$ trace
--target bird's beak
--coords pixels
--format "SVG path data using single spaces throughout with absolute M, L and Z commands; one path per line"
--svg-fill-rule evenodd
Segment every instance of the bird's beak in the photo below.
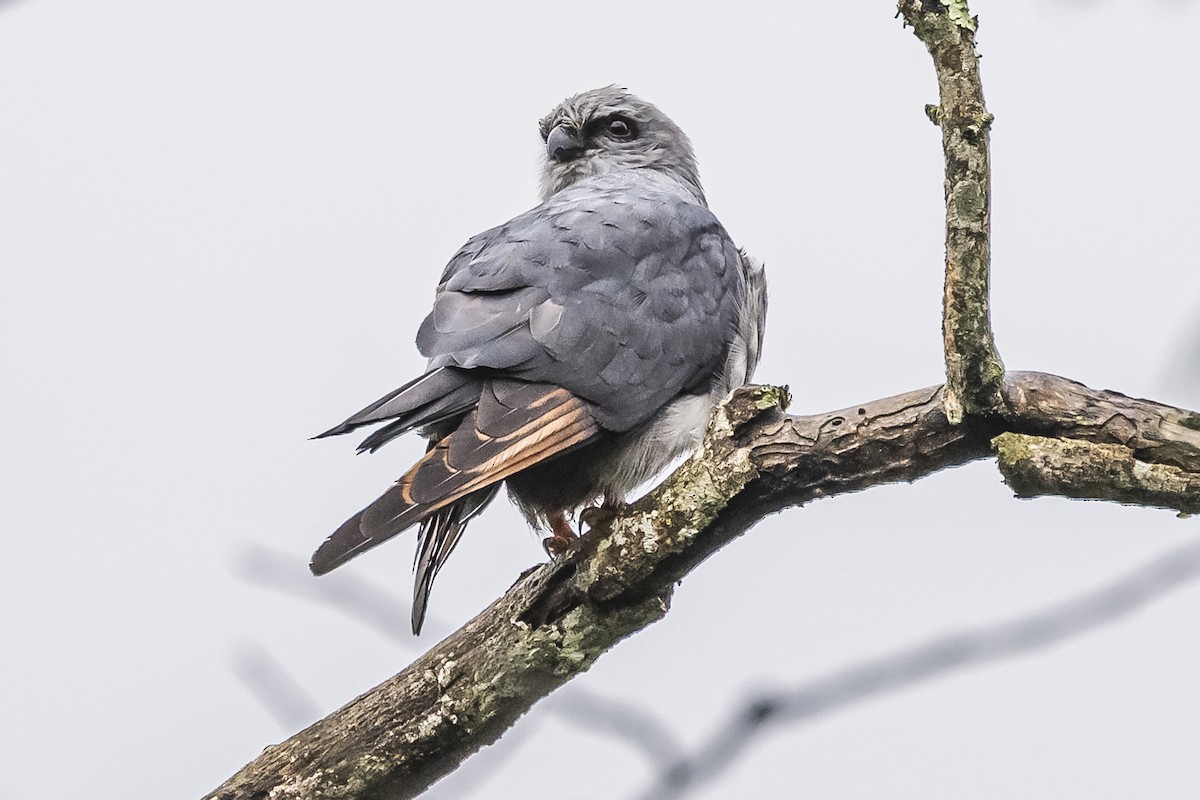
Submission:
M 547 137 L 546 144 L 548 155 L 554 160 L 561 163 L 570 160 L 583 152 L 584 146 L 577 133 L 564 125 L 560 125 L 553 128 Z

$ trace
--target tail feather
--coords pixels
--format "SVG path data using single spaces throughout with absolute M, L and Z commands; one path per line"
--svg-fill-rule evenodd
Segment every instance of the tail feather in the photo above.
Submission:
M 427 605 L 433 583 L 444 564 L 457 545 L 467 524 L 487 506 L 492 502 L 499 490 L 501 484 L 495 484 L 471 494 L 440 510 L 420 523 L 417 554 L 414 563 L 415 577 L 411 617 L 413 635 L 419 635 L 425 618 Z

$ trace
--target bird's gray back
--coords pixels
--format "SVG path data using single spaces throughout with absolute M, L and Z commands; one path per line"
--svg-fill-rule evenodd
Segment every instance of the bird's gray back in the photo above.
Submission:
M 705 391 L 722 366 L 745 290 L 739 253 L 716 218 L 685 191 L 647 170 L 590 177 L 562 190 L 534 209 L 471 239 L 452 259 L 442 276 L 433 310 L 418 331 L 418 347 L 434 364 L 481 368 L 528 380 L 558 384 L 592 404 L 603 427 L 620 432 L 640 424 L 680 392 Z

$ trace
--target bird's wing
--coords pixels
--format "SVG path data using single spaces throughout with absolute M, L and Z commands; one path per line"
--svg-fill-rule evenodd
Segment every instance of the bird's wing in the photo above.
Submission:
M 373 451 L 387 441 L 409 430 L 435 424 L 464 414 L 478 403 L 482 384 L 479 376 L 468 371 L 451 367 L 440 367 L 433 369 L 386 395 L 348 418 L 340 424 L 320 434 L 316 438 L 343 434 L 363 426 L 391 420 L 388 425 L 376 431 L 359 446 L 360 451 Z
M 602 433 L 589 404 L 559 386 L 496 379 L 486 384 L 478 406 L 466 416 L 456 429 L 440 441 L 386 493 L 345 523 L 318 548 L 310 564 L 313 573 L 321 575 L 461 499 L 492 486 L 520 470 L 580 446 Z
M 436 422 L 454 428 L 384 495 L 346 523 L 318 549 L 310 566 L 321 575 L 357 554 L 528 467 L 591 441 L 605 431 L 624 432 L 647 420 L 683 392 L 707 392 L 723 370 L 747 291 L 740 256 L 728 235 L 707 209 L 628 173 L 581 180 L 533 210 L 469 241 L 446 267 L 433 308 L 418 332 L 418 347 L 431 360 L 429 372 L 348 419 L 329 433 L 340 433 L 371 422 L 392 420 L 363 444 L 370 450 L 402 431 Z M 427 529 L 430 579 L 461 530 L 450 511 Z
M 763 263 L 743 250 L 739 250 L 743 272 L 746 278 L 747 288 L 742 310 L 739 315 L 739 333 L 747 342 L 747 368 L 746 381 L 751 379 L 760 359 L 765 331 L 768 302 L 767 279 Z
M 592 405 L 597 420 L 608 430 L 625 431 L 641 423 L 682 392 L 703 391 L 723 365 L 746 290 L 740 256 L 726 232 L 708 209 L 640 180 L 635 172 L 582 180 L 506 224 L 473 238 L 452 260 L 443 275 L 433 309 L 420 328 L 417 344 L 434 365 L 481 369 L 508 377 L 560 386 Z
M 445 268 L 432 310 L 418 332 L 418 347 L 430 360 L 430 371 L 368 406 L 320 436 L 340 434 L 368 424 L 391 421 L 364 441 L 359 449 L 371 451 L 408 430 L 454 419 L 475 406 L 484 380 L 495 375 L 560 386 L 592 405 L 594 414 L 604 428 L 619 432 L 634 428 L 682 392 L 702 391 L 724 364 L 726 350 L 737 338 L 739 311 L 745 304 L 748 289 L 740 255 L 721 225 L 706 208 L 623 174 L 582 180 L 527 213 L 469 240 Z
M 746 289 L 726 364 L 725 384 L 732 388 L 745 384 L 751 379 L 760 359 L 766 320 L 767 290 L 765 271 L 762 263 L 744 251 L 739 251 L 746 283 Z

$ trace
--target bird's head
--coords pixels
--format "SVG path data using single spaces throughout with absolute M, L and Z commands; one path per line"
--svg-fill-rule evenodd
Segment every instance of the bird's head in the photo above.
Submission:
M 582 178 L 628 169 L 653 169 L 671 175 L 691 188 L 700 202 L 704 202 L 697 166 L 690 142 L 677 125 L 655 106 L 614 85 L 584 92 L 566 99 L 540 121 L 539 130 L 546 147 L 545 166 L 542 178 L 542 195 L 545 199 Z

